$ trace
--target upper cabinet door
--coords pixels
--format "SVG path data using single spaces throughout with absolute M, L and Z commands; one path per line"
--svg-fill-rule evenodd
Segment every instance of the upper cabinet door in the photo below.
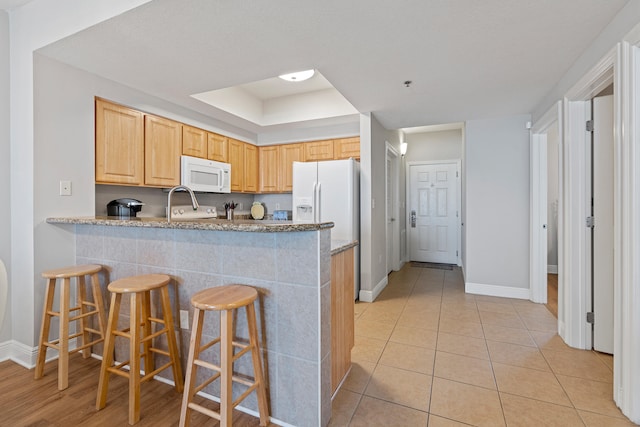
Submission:
M 305 157 L 305 161 L 328 160 L 334 159 L 334 144 L 333 140 L 326 140 L 324 141 L 316 141 L 304 143 Z
M 182 125 L 182 154 L 184 155 L 202 158 L 207 158 L 207 132 L 201 129 L 186 125 Z
M 296 161 L 300 162 L 304 161 L 304 145 L 300 142 L 295 144 L 291 144 L 279 145 L 279 163 L 278 167 L 279 171 L 279 192 L 292 192 L 293 186 L 293 162 Z
M 115 104 L 96 98 L 95 137 L 95 182 L 100 183 L 142 185 L 144 174 L 144 148 L 143 113 Z
M 264 147 L 259 147 L 259 193 L 272 193 L 278 191 L 278 173 L 279 169 L 278 164 L 278 157 L 279 153 L 278 146 L 268 146 Z
M 244 143 L 235 139 L 229 138 L 228 141 L 228 161 L 231 165 L 231 192 L 240 192 L 243 190 L 244 174 Z
M 145 185 L 165 187 L 172 187 L 180 184 L 180 156 L 182 143 L 181 139 L 182 135 L 182 125 L 177 122 L 159 117 L 145 114 Z
M 244 143 L 244 182 L 243 191 L 253 193 L 258 193 L 258 176 L 259 162 L 258 147 L 251 144 Z
M 335 159 L 346 159 L 351 158 L 360 159 L 360 137 L 352 137 L 350 138 L 346 138 L 336 139 L 334 142 L 334 151 Z
M 208 133 L 208 159 L 223 162 L 228 162 L 228 138 L 224 136 L 213 133 Z

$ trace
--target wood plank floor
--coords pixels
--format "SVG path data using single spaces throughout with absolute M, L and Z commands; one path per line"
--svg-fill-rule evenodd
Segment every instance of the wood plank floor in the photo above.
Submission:
M 547 298 L 547 302 L 546 306 L 551 313 L 557 318 L 558 316 L 558 274 L 548 274 Z
M 0 426 L 22 427 L 77 426 L 97 427 L 108 426 L 128 426 L 128 387 L 126 378 L 111 375 L 107 405 L 102 411 L 96 411 L 95 405 L 100 365 L 100 361 L 92 358 L 84 359 L 77 353 L 70 356 L 69 377 L 69 389 L 62 391 L 57 391 L 57 361 L 48 362 L 45 368 L 45 376 L 37 381 L 33 379 L 34 372 L 10 361 L 0 362 Z M 178 426 L 182 395 L 171 386 L 157 381 L 150 381 L 142 384 L 141 395 L 141 419 L 137 426 Z M 234 426 L 259 426 L 259 418 L 234 410 Z M 195 412 L 191 419 L 191 426 L 218 426 L 219 422 Z M 218 410 L 217 404 L 207 401 L 208 407 Z

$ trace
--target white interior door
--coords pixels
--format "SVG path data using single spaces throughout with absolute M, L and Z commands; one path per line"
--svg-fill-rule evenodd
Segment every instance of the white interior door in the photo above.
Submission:
M 593 143 L 593 215 L 594 219 L 593 238 L 593 310 L 594 314 L 593 347 L 598 351 L 613 354 L 614 334 L 613 298 L 614 288 L 613 257 L 613 209 L 614 177 L 613 172 L 614 164 L 613 117 L 613 95 L 593 98 L 593 118 L 594 122 Z
M 456 193 L 457 185 L 457 163 L 452 163 L 411 165 L 409 170 L 410 182 L 409 235 L 411 260 L 416 261 L 455 264 L 457 260 L 457 197 Z

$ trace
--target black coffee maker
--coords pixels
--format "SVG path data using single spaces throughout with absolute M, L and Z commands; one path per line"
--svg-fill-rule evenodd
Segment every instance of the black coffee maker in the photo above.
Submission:
M 140 201 L 135 199 L 127 198 L 122 198 L 113 200 L 107 204 L 107 212 L 108 216 L 127 217 L 136 217 L 137 212 L 139 212 L 144 204 Z

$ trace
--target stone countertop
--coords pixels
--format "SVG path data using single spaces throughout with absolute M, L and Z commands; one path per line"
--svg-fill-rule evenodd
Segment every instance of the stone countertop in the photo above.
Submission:
M 45 222 L 53 224 L 97 225 L 108 226 L 131 227 L 164 228 L 177 229 L 224 231 L 253 232 L 292 232 L 315 231 L 334 227 L 334 222 L 312 223 L 295 223 L 291 221 L 273 220 L 256 220 L 236 219 L 231 221 L 224 219 L 205 219 L 167 222 L 166 218 L 158 218 L 142 217 L 126 218 L 102 216 L 92 217 L 65 217 L 47 218 Z
M 331 254 L 332 256 L 347 250 L 356 246 L 360 243 L 356 240 L 351 241 L 347 240 L 335 240 L 331 239 Z

